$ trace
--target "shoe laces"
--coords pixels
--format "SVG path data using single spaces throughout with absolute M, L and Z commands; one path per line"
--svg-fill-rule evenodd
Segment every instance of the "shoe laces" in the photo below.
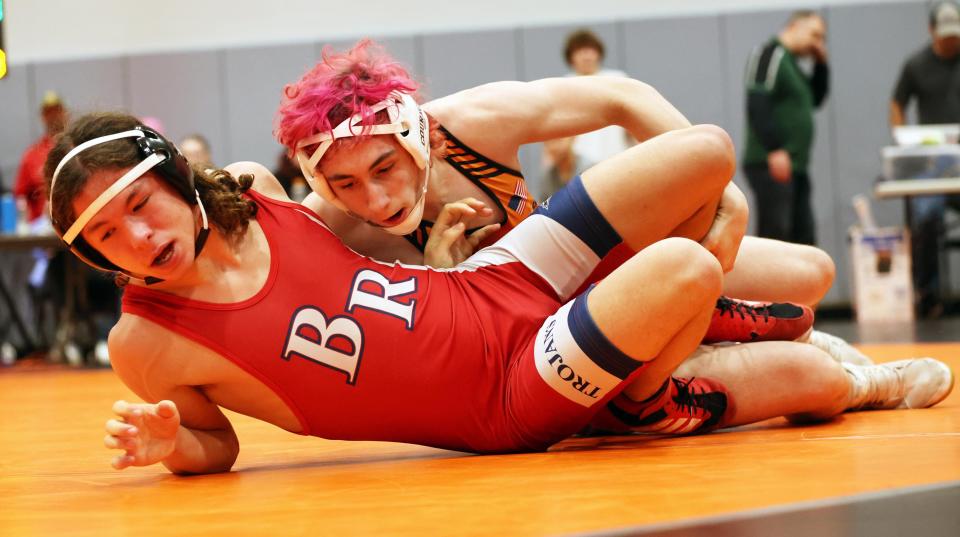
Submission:
M 672 380 L 676 389 L 676 393 L 672 398 L 680 412 L 697 417 L 703 417 L 708 411 L 699 405 L 695 396 L 699 394 L 696 387 L 691 387 L 690 384 L 694 381 L 696 377 L 692 377 L 687 379 L 673 377 Z
M 720 316 L 729 313 L 732 318 L 738 314 L 743 321 L 749 315 L 753 321 L 758 321 L 758 315 L 762 317 L 764 322 L 769 321 L 770 311 L 770 304 L 760 305 L 752 305 L 723 296 L 720 296 L 717 300 L 716 307 L 720 312 Z
M 899 366 L 889 367 L 882 365 L 870 366 L 866 367 L 868 384 L 867 393 L 863 405 L 867 407 L 873 407 L 889 405 L 890 401 L 902 399 L 903 395 L 903 382 L 902 367 Z

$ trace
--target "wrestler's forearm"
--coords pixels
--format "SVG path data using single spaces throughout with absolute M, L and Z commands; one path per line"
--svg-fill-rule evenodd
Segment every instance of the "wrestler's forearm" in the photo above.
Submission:
M 632 135 L 636 140 L 640 142 L 669 131 L 690 127 L 691 123 L 683 114 L 650 85 L 635 80 L 629 89 L 624 92 L 620 100 L 621 109 L 618 114 L 620 125 Z
M 236 460 L 239 450 L 239 444 L 235 433 L 232 429 L 210 430 L 198 430 L 181 426 L 178 432 L 174 451 L 161 462 L 172 472 L 176 474 L 202 474 L 228 472 Z

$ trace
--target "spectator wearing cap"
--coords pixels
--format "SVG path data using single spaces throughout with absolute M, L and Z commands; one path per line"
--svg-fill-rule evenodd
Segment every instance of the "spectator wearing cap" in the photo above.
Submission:
M 804 244 L 815 244 L 814 216 L 811 201 L 812 187 L 808 169 L 814 136 L 814 111 L 826 100 L 829 84 L 829 74 L 825 44 L 826 26 L 824 19 L 816 12 L 804 10 L 793 13 L 779 33 L 754 50 L 748 59 L 746 73 L 746 99 L 747 137 L 743 160 L 743 170 L 754 193 L 759 236 Z M 800 66 L 797 58 L 810 57 L 814 62 L 813 72 L 808 75 Z
M 14 188 L 14 195 L 19 199 L 26 200 L 20 205 L 25 205 L 27 213 L 27 220 L 32 223 L 43 216 L 46 201 L 43 172 L 43 165 L 52 146 L 56 135 L 63 131 L 68 119 L 68 115 L 60 96 L 52 91 L 47 91 L 42 98 L 40 113 L 45 133 L 32 145 L 23 154 Z
M 917 107 L 918 124 L 960 123 L 960 79 L 958 71 L 960 67 L 960 6 L 953 2 L 941 2 L 933 6 L 929 17 L 930 43 L 910 56 L 903 65 L 890 106 L 890 121 L 893 127 L 905 124 L 905 111 L 910 102 L 915 99 Z
M 906 124 L 906 108 L 912 101 L 916 103 L 918 124 L 960 123 L 960 6 L 953 2 L 938 2 L 932 6 L 929 16 L 930 43 L 914 53 L 903 64 L 890 106 L 890 124 L 894 127 Z M 960 207 L 960 196 L 938 196 L 911 197 L 911 227 L 913 258 L 914 282 L 918 297 L 918 312 L 924 317 L 937 317 L 944 310 L 940 294 L 939 268 L 940 264 L 938 243 L 944 232 L 944 214 L 947 206 Z

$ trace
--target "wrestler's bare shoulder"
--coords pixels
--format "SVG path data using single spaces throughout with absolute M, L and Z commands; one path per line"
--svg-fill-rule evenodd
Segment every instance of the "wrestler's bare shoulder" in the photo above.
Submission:
M 251 188 L 261 194 L 270 198 L 282 201 L 292 201 L 289 197 L 281 184 L 271 171 L 261 164 L 250 161 L 240 161 L 228 165 L 223 169 L 236 178 L 242 175 L 248 174 L 254 176 L 254 180 Z
M 301 428 L 294 414 L 273 391 L 225 357 L 202 345 L 157 323 L 134 314 L 124 313 L 110 332 L 108 344 L 113 369 L 132 390 L 147 399 L 161 398 L 173 388 L 185 386 L 198 387 L 206 397 L 219 406 L 272 423 L 282 428 L 296 432 Z
M 517 152 L 524 138 L 526 130 L 517 120 L 523 116 L 524 103 L 519 101 L 518 97 L 527 93 L 524 82 L 505 81 L 486 84 L 458 92 L 425 104 L 424 109 L 433 116 L 462 142 L 482 154 L 503 164 L 511 166 L 519 166 Z

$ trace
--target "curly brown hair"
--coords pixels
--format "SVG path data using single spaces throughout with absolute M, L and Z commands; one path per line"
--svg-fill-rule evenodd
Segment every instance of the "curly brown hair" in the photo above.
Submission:
M 93 173 L 105 169 L 126 169 L 138 165 L 143 158 L 133 138 L 125 138 L 96 145 L 80 153 L 67 162 L 61 170 L 56 181 L 56 195 L 51 200 L 51 219 L 56 230 L 62 235 L 71 226 L 78 216 L 74 210 L 73 201 Z M 245 174 L 236 178 L 222 169 L 206 170 L 193 167 L 195 186 L 211 223 L 231 241 L 237 240 L 245 234 L 250 220 L 256 215 L 257 205 L 243 195 L 253 184 L 253 176 Z M 45 162 L 44 173 L 48 193 L 54 171 L 64 156 L 76 146 L 94 138 L 134 129 L 143 123 L 129 114 L 110 112 L 86 114 L 70 124 L 65 132 L 58 136 Z
M 588 29 L 583 28 L 575 31 L 567 36 L 564 47 L 564 57 L 568 65 L 570 65 L 573 54 L 578 50 L 587 48 L 591 48 L 597 51 L 601 60 L 605 57 L 605 46 L 598 36 Z

